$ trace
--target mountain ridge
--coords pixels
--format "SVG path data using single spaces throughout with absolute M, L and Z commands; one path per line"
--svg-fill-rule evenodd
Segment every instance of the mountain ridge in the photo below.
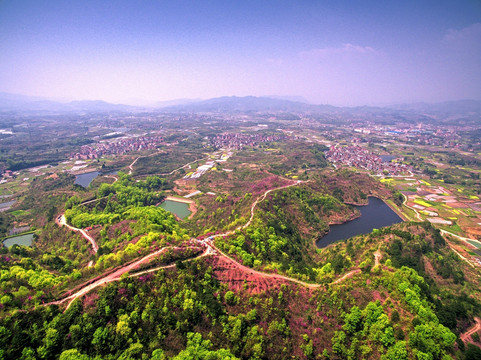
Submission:
M 197 99 L 179 99 L 155 102 L 148 106 L 138 106 L 110 103 L 103 100 L 77 100 L 66 102 L 39 97 L 0 92 L 0 112 L 45 112 L 50 113 L 91 112 L 130 111 L 135 112 L 145 111 L 182 112 L 188 113 L 197 112 L 213 112 L 236 113 L 263 112 L 283 112 L 316 114 L 329 113 L 411 113 L 432 115 L 437 118 L 458 115 L 481 115 L 481 100 L 466 99 L 431 103 L 422 102 L 384 106 L 356 106 L 352 107 L 323 104 L 312 104 L 301 101 L 301 97 L 261 96 L 223 96 L 203 100 Z

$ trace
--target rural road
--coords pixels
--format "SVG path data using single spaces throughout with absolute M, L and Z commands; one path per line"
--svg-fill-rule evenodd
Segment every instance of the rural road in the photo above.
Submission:
M 78 298 L 83 296 L 94 289 L 98 287 L 106 284 L 113 281 L 118 281 L 122 275 L 132 270 L 136 269 L 142 265 L 148 262 L 153 258 L 157 256 L 170 249 L 181 249 L 178 247 L 165 247 L 161 249 L 149 254 L 145 256 L 140 259 L 120 268 L 113 272 L 95 281 L 90 284 L 85 286 L 75 293 L 60 300 L 49 303 L 44 305 L 58 304 L 57 305 L 64 303 L 68 301 L 66 309 L 68 309 L 74 300 Z M 165 267 L 170 267 L 170 265 Z
M 470 341 L 468 340 L 471 340 L 471 335 L 481 330 L 481 320 L 479 317 L 475 317 L 475 322 L 476 322 L 474 326 L 466 332 L 465 333 L 460 335 L 460 339 L 465 343 Z
M 299 180 L 294 183 L 287 185 L 275 188 L 268 190 L 262 195 L 257 198 L 251 206 L 250 210 L 251 214 L 249 220 L 243 225 L 241 225 L 236 228 L 232 230 L 230 230 L 224 233 L 212 235 L 212 238 L 222 237 L 231 235 L 235 233 L 236 231 L 247 228 L 251 223 L 253 219 L 254 215 L 254 211 L 257 204 L 263 201 L 270 192 L 287 188 L 301 184 L 304 181 Z
M 254 215 L 256 206 L 266 198 L 269 193 L 298 185 L 304 182 L 299 180 L 293 183 L 275 188 L 266 191 L 254 201 L 250 208 L 250 218 L 245 224 L 224 233 L 214 235 L 204 240 L 193 239 L 204 247 L 204 252 L 200 255 L 189 260 L 191 260 L 210 255 L 214 255 L 221 256 L 234 265 L 243 272 L 265 278 L 269 278 L 281 280 L 298 284 L 311 289 L 319 288 L 324 285 L 308 283 L 297 279 L 282 275 L 258 271 L 241 264 L 228 256 L 215 246 L 213 239 L 231 235 L 237 231 L 247 228 L 252 222 Z M 76 292 L 59 300 L 44 305 L 56 304 L 58 305 L 67 302 L 67 310 L 76 298 L 80 298 L 96 288 L 111 282 L 120 280 L 121 276 L 135 269 L 148 262 L 153 258 L 170 249 L 181 249 L 177 247 L 170 247 L 160 249 L 114 271 L 89 284 L 86 282 L 82 288 Z M 76 228 L 67 224 L 63 214 L 56 219 L 59 226 L 65 226 L 74 231 L 79 232 L 90 242 L 95 253 L 99 250 L 95 240 L 87 234 L 85 230 Z M 163 269 L 175 267 L 175 263 L 146 270 L 131 275 L 128 277 L 134 277 L 153 272 Z M 336 284 L 362 271 L 359 269 L 355 269 L 350 271 L 340 278 L 330 284 Z M 379 264 L 380 253 L 378 249 L 374 255 L 376 265 Z M 129 166 L 129 174 L 132 173 L 134 165 L 140 157 L 137 157 Z
M 65 226 L 71 230 L 76 232 L 80 232 L 83 237 L 91 243 L 94 253 L 98 253 L 98 246 L 94 238 L 89 235 L 88 235 L 86 231 L 82 229 L 76 228 L 68 224 L 67 223 L 64 214 L 60 215 L 62 216 L 57 217 L 56 222 L 60 227 Z
M 380 260 L 382 256 L 382 255 L 379 250 L 379 249 L 374 253 L 375 261 L 375 265 L 373 266 L 376 266 L 380 264 Z

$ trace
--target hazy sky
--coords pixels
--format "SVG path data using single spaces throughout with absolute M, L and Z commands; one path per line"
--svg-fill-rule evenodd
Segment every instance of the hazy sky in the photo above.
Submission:
M 481 0 L 442 1 L 338 0 L 298 1 L 266 0 L 173 1 L 112 0 L 50 1 L 0 0 L 0 91 L 29 95 L 70 99 L 101 99 L 111 102 L 131 103 L 136 100 L 157 101 L 181 98 L 207 98 L 228 95 L 291 95 L 302 96 L 311 102 L 339 105 L 385 104 L 418 101 L 438 101 L 470 98 L 481 99 Z

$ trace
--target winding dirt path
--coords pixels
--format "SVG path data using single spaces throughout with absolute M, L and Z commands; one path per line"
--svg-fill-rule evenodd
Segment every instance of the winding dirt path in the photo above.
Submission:
M 296 283 L 312 289 L 320 287 L 324 285 L 309 283 L 293 278 L 282 275 L 270 273 L 261 272 L 253 269 L 241 264 L 224 253 L 220 249 L 216 247 L 213 241 L 208 244 L 220 254 L 243 271 L 263 277 L 273 278 Z M 227 232 L 210 236 L 209 241 L 219 237 L 229 236 L 239 230 L 247 228 L 251 223 L 253 219 L 256 205 L 265 199 L 270 192 L 287 188 L 301 184 L 303 181 L 299 180 L 294 183 L 288 185 L 282 186 L 268 190 L 262 195 L 257 198 L 255 202 L 251 206 L 251 215 L 247 223 Z M 361 269 L 354 269 L 344 275 L 330 284 L 337 284 L 348 278 L 352 277 L 353 275 L 361 272 Z M 378 249 L 377 256 L 381 256 Z M 378 260 L 375 253 L 376 260 Z
M 354 269 L 344 275 L 340 278 L 332 282 L 331 285 L 337 284 L 348 278 L 350 278 L 354 275 L 361 272 L 361 270 L 359 269 Z
M 465 343 L 468 342 L 472 342 L 471 335 L 481 330 L 481 320 L 479 317 L 475 317 L 474 319 L 476 323 L 475 324 L 473 327 L 463 334 L 460 335 L 460 339 Z
M 410 206 L 407 205 L 407 203 L 408 199 L 406 195 L 402 194 L 403 198 L 404 198 L 403 205 L 414 212 L 416 216 L 419 221 L 424 221 L 421 217 L 418 211 Z
M 176 264 L 175 263 L 168 265 L 160 266 L 135 273 L 129 275 L 128 277 L 136 277 L 150 273 L 155 272 L 162 269 L 172 268 L 176 266 Z M 215 254 L 215 251 L 210 246 L 206 246 L 206 247 L 203 253 L 195 257 L 188 259 L 184 260 L 184 262 L 187 261 L 191 261 L 202 258 L 206 256 L 213 255 Z
M 464 237 L 460 236 L 445 230 L 441 229 L 440 228 L 440 233 L 444 236 L 447 243 L 451 249 L 452 250 L 463 260 L 469 264 L 470 266 L 475 268 L 480 266 L 478 263 L 470 260 L 461 254 L 460 252 L 464 250 L 462 247 L 458 246 L 455 245 L 446 238 L 446 236 L 450 236 L 454 238 L 456 238 L 464 242 L 467 246 L 472 247 L 474 248 L 473 244 L 469 243 L 468 240 L 474 240 Z
M 456 253 L 460 258 L 474 268 L 477 267 L 471 261 L 461 254 L 461 252 L 465 252 L 463 248 L 459 246 L 454 244 L 446 239 L 446 243 L 449 245 L 450 249 Z
M 240 270 L 245 273 L 258 276 L 264 278 L 270 278 L 298 284 L 311 289 L 316 289 L 325 285 L 309 283 L 290 277 L 278 274 L 261 272 L 248 267 L 242 264 L 228 256 L 215 246 L 213 239 L 220 237 L 228 236 L 239 230 L 247 228 L 253 220 L 256 206 L 266 198 L 269 193 L 298 185 L 304 182 L 299 180 L 294 183 L 270 189 L 266 191 L 254 201 L 250 208 L 250 218 L 244 225 L 240 225 L 235 229 L 219 234 L 214 235 L 204 240 L 192 239 L 199 243 L 204 248 L 204 252 L 200 255 L 190 259 L 190 261 L 196 259 L 206 256 L 213 255 L 221 256 Z M 86 282 L 81 289 L 62 299 L 44 305 L 61 304 L 67 302 L 66 311 L 76 299 L 82 297 L 94 289 L 111 282 L 120 280 L 121 276 L 139 267 L 169 249 L 180 249 L 177 247 L 166 247 L 151 253 L 137 260 L 114 271 L 91 283 Z M 85 230 L 76 228 L 71 226 L 66 223 L 65 216 L 61 215 L 57 219 L 58 226 L 66 226 L 71 230 L 79 232 L 89 241 L 90 241 L 95 252 L 98 252 L 98 247 L 94 239 L 87 234 Z M 169 265 L 161 266 L 129 275 L 129 277 L 135 277 L 154 272 L 163 269 L 176 267 L 174 263 Z M 361 272 L 359 268 L 350 271 L 338 279 L 330 284 L 337 284 L 354 275 Z M 379 249 L 374 253 L 375 259 L 375 264 L 378 265 L 381 256 Z M 140 157 L 139 155 L 129 166 L 129 174 L 133 172 L 133 167 Z M 189 165 L 189 163 L 178 169 Z M 172 173 L 178 170 L 177 168 Z
M 129 170 L 128 174 L 131 175 L 132 175 L 133 169 L 133 167 L 137 161 L 142 157 L 140 156 L 139 156 L 128 166 Z
M 114 179 L 114 182 L 113 183 L 117 182 L 119 178 L 117 176 L 113 175 L 106 175 L 103 177 L 110 178 Z
M 121 276 L 126 273 L 136 269 L 142 265 L 149 262 L 153 258 L 165 252 L 170 249 L 181 249 L 178 247 L 165 247 L 147 255 L 141 258 L 140 259 L 120 268 L 109 274 L 89 284 L 82 287 L 76 292 L 60 300 L 59 300 L 45 304 L 46 305 L 57 305 L 62 304 L 68 301 L 67 306 L 65 310 L 67 310 L 70 306 L 76 299 L 85 295 L 97 287 L 102 286 L 106 284 L 111 282 L 120 280 Z M 157 270 L 161 268 L 165 268 L 175 266 L 175 264 L 165 266 L 156 268 Z M 135 274 L 138 276 L 139 274 Z
M 171 171 L 172 172 L 167 173 L 151 174 L 152 175 L 158 175 L 160 176 L 171 175 L 180 170 L 187 167 L 188 166 L 199 161 L 210 159 L 210 155 L 209 156 L 198 159 L 197 159 L 182 166 Z M 160 153 L 160 151 L 157 152 L 152 154 L 151 154 L 143 156 L 139 156 L 128 166 L 129 170 L 128 175 L 132 175 L 134 164 L 141 158 L 150 157 Z
M 277 279 L 286 281 L 296 283 L 309 288 L 314 289 L 320 287 L 324 285 L 319 284 L 315 284 L 309 283 L 293 278 L 282 275 L 271 273 L 267 273 L 255 270 L 246 266 L 241 264 L 224 253 L 213 244 L 211 245 L 219 255 L 225 258 L 229 262 L 236 266 L 239 269 L 244 272 L 252 275 L 256 275 L 260 277 Z
M 382 254 L 381 254 L 379 249 L 374 253 L 375 261 L 375 265 L 373 266 L 378 266 L 380 263 L 380 259 L 382 258 Z
M 269 193 L 275 191 L 288 188 L 290 187 L 299 185 L 303 183 L 303 181 L 298 179 L 295 183 L 283 186 L 282 186 L 268 190 L 260 197 L 258 197 L 251 207 L 251 215 L 247 223 L 240 227 L 243 229 L 247 228 L 251 223 L 253 219 L 254 215 L 254 211 L 257 204 L 263 201 Z
M 153 258 L 171 249 L 180 249 L 180 247 L 164 247 L 110 273 L 101 278 L 96 280 L 91 283 L 87 282 L 80 286 L 80 289 L 74 293 L 59 300 L 44 304 L 44 306 L 53 305 L 67 304 L 65 312 L 75 300 L 82 297 L 88 293 L 99 287 L 115 281 L 119 281 L 123 275 L 134 270 L 147 263 Z M 220 256 L 246 274 L 255 275 L 264 278 L 270 278 L 298 284 L 311 289 L 318 289 L 324 285 L 309 283 L 283 275 L 262 272 L 253 269 L 241 264 L 235 260 L 229 257 L 213 245 L 212 246 L 204 241 L 199 241 L 204 247 L 204 253 L 184 261 L 192 261 L 207 256 Z M 177 265 L 174 263 L 168 265 L 160 266 L 131 274 L 127 277 L 136 277 L 157 271 L 163 269 L 173 268 Z M 330 284 L 337 284 L 361 271 L 360 269 L 356 269 L 349 272 L 340 278 Z
M 65 226 L 71 230 L 76 232 L 80 232 L 83 237 L 90 242 L 92 246 L 92 250 L 96 253 L 98 252 L 98 246 L 94 238 L 87 234 L 85 230 L 74 227 L 68 224 L 67 223 L 64 214 L 60 215 L 62 216 L 57 217 L 56 222 L 60 227 Z
M 265 191 L 264 194 L 258 197 L 251 206 L 250 211 L 251 214 L 249 220 L 243 225 L 241 225 L 234 229 L 220 234 L 216 234 L 211 236 L 210 238 L 215 238 L 227 236 L 234 234 L 236 231 L 241 230 L 246 228 L 250 225 L 252 221 L 254 216 L 255 208 L 256 207 L 258 203 L 262 202 L 270 192 L 279 190 L 287 188 L 298 185 L 304 182 L 305 181 L 299 180 L 295 181 L 297 182 L 291 184 L 282 186 Z
M 447 235 L 454 237 L 465 242 L 467 242 L 469 240 L 474 240 L 469 238 L 457 235 L 451 232 L 441 229 L 440 230 L 441 234 L 446 236 Z M 471 245 L 469 242 L 467 243 Z

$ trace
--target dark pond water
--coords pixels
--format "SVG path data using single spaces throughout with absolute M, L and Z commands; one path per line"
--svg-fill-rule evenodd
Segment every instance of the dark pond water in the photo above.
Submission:
M 390 162 L 395 159 L 396 159 L 396 156 L 388 155 L 380 155 L 380 159 L 381 158 L 383 162 Z
M 76 175 L 76 178 L 74 184 L 79 185 L 85 188 L 87 188 L 89 186 L 93 179 L 94 179 L 101 174 L 101 173 L 97 171 L 95 171 L 91 172 L 82 174 Z
M 8 211 L 14 205 L 16 201 L 15 200 L 7 202 L 1 203 L 0 204 L 0 212 Z
M 14 244 L 27 246 L 31 246 L 34 235 L 32 232 L 31 234 L 27 234 L 8 238 L 3 241 L 3 242 L 6 247 L 10 247 L 14 245 Z
M 8 208 L 12 206 L 15 202 L 15 200 L 11 201 L 2 203 L 0 203 L 0 208 Z
M 160 204 L 160 207 L 175 214 L 176 215 L 181 219 L 185 218 L 191 214 L 191 212 L 189 209 L 189 204 L 176 201 L 168 200 L 166 200 Z
M 366 234 L 371 232 L 375 228 L 380 228 L 402 222 L 402 219 L 387 205 L 380 199 L 375 197 L 369 197 L 369 203 L 365 206 L 357 206 L 361 213 L 360 217 L 340 225 L 332 225 L 328 234 L 327 234 L 316 242 L 317 247 L 322 248 L 327 246 L 338 240 L 345 240 L 360 234 Z

